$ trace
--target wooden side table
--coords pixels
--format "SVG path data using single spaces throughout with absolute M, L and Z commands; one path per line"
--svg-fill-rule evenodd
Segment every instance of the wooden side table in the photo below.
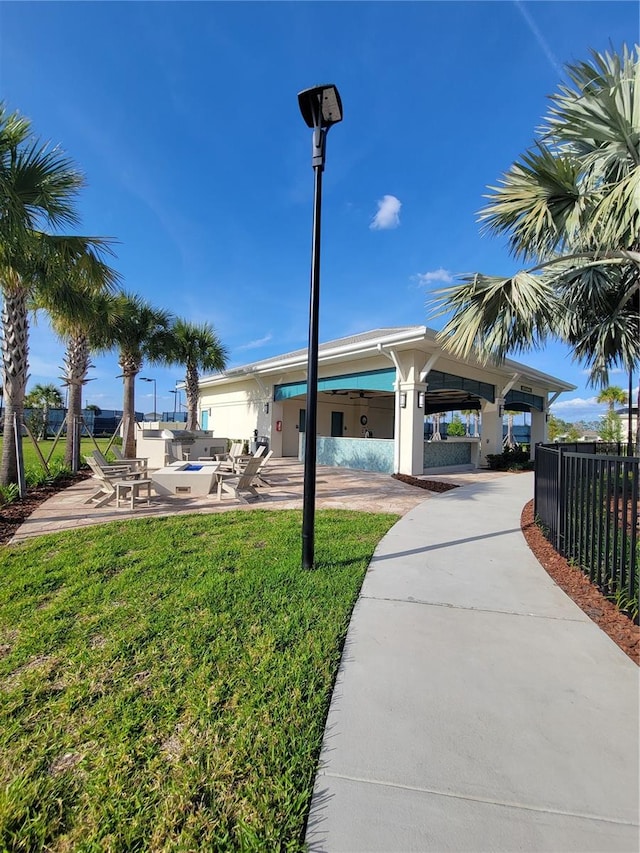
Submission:
M 140 488 L 146 488 L 146 500 L 147 506 L 150 505 L 152 479 L 148 478 L 139 478 L 141 479 L 122 480 L 114 482 L 116 493 L 116 504 L 119 508 L 121 500 L 126 500 L 128 494 L 130 498 L 130 509 L 134 509 L 136 499 L 140 499 Z

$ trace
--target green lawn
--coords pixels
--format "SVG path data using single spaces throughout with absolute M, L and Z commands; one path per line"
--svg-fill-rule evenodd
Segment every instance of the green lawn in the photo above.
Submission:
M 350 614 L 375 545 L 397 517 L 341 511 L 318 511 L 316 539 L 317 570 L 300 569 L 300 512 L 256 511 L 131 520 L 44 537 L 0 552 L 0 850 L 163 850 L 301 850 L 305 822 L 329 698 Z
M 25 467 L 26 471 L 33 467 L 37 468 L 41 470 L 42 466 L 33 445 L 32 441 L 27 437 L 23 437 L 23 452 Z M 65 449 L 64 439 L 63 437 L 58 440 L 52 457 L 49 461 L 50 465 L 63 462 Z M 54 445 L 54 439 L 46 439 L 48 440 L 39 441 L 38 446 L 46 461 Z M 95 447 L 92 438 L 81 438 L 81 454 L 83 457 L 90 454 Z M 95 441 L 103 452 L 109 443 L 110 439 L 106 438 L 99 438 Z M 2 437 L 0 437 L 0 449 L 2 446 Z

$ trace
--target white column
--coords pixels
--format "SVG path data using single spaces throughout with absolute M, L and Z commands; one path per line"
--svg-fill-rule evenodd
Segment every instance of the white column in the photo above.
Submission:
M 400 395 L 406 394 L 406 408 L 399 407 L 400 421 L 400 428 L 396 431 L 399 441 L 399 473 L 416 476 L 422 475 L 424 468 L 424 407 L 418 408 L 419 394 L 426 392 L 426 383 L 405 382 L 399 384 Z
M 530 458 L 535 459 L 535 447 L 536 443 L 547 442 L 547 413 L 531 409 L 531 443 Z
M 503 450 L 503 426 L 502 422 L 503 400 L 499 398 L 493 403 L 484 402 L 482 408 L 481 439 L 480 464 L 483 468 L 488 465 L 486 458 L 488 454 L 500 454 Z

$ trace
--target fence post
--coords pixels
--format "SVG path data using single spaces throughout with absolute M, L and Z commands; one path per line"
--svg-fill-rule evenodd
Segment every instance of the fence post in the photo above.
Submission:
M 558 461 L 557 484 L 557 507 L 556 530 L 556 541 L 555 545 L 557 553 L 562 553 L 561 546 L 561 541 L 562 537 L 561 532 L 563 499 L 563 488 L 564 484 L 563 479 L 563 455 L 562 448 L 558 446 Z

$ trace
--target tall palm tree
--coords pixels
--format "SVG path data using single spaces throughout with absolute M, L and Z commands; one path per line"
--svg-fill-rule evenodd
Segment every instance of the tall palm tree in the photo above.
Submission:
M 47 438 L 49 415 L 50 408 L 62 408 L 63 404 L 63 400 L 61 392 L 55 385 L 50 383 L 45 385 L 37 383 L 25 397 L 25 406 L 32 408 L 42 410 L 42 423 L 40 433 L 37 438 L 43 439 Z
M 199 394 L 199 370 L 218 371 L 225 369 L 227 361 L 227 351 L 211 325 L 207 323 L 197 325 L 180 318 L 171 327 L 167 349 L 160 356 L 165 363 L 182 364 L 186 367 L 185 385 L 187 404 L 187 417 L 186 430 L 193 430 L 197 428 L 197 413 Z
M 87 381 L 91 360 L 91 352 L 103 352 L 113 348 L 115 341 L 109 337 L 110 327 L 106 320 L 110 306 L 108 295 L 119 276 L 105 264 L 98 266 L 86 263 L 87 258 L 80 258 L 79 263 L 70 265 L 63 272 L 69 289 L 76 297 L 72 306 L 72 310 L 68 310 L 68 300 L 61 303 L 51 302 L 46 293 L 40 304 L 48 309 L 53 330 L 65 344 L 65 352 L 63 364 L 64 382 L 68 389 L 67 426 L 64 461 L 76 471 L 80 463 L 80 444 L 76 440 L 76 427 L 82 414 L 82 390 Z
M 540 346 L 551 335 L 569 344 L 575 357 L 589 366 L 591 383 L 606 384 L 609 369 L 617 365 L 633 370 L 640 360 L 640 207 L 637 200 L 640 170 L 640 48 L 632 52 L 624 46 L 621 55 L 592 52 L 591 60 L 567 66 L 568 80 L 553 97 L 541 138 L 503 175 L 499 186 L 490 188 L 489 201 L 479 215 L 486 232 L 508 235 L 511 252 L 530 266 L 509 277 L 478 274 L 462 276 L 462 283 L 437 291 L 433 316 L 453 312 L 440 333 L 446 347 L 462 358 L 474 353 L 484 361 L 503 358 L 510 351 L 526 351 Z
M 74 164 L 57 149 L 41 144 L 33 135 L 29 121 L 17 113 L 8 113 L 4 104 L 0 103 L 0 285 L 3 301 L 1 318 L 4 395 L 4 435 L 8 438 L 22 421 L 28 368 L 28 305 L 33 296 L 56 290 L 60 304 L 68 298 L 59 275 L 60 269 L 83 255 L 88 258 L 87 263 L 102 264 L 102 251 L 108 248 L 108 241 L 98 238 L 59 235 L 46 232 L 65 224 L 75 224 L 78 218 L 74 203 L 84 180 Z M 20 482 L 19 471 L 23 471 L 21 442 L 4 440 L 0 468 L 0 484 Z
M 609 413 L 614 413 L 614 408 L 616 404 L 621 405 L 626 405 L 628 400 L 627 393 L 621 388 L 617 386 L 609 386 L 602 389 L 597 397 L 597 403 L 607 403 Z
M 161 363 L 164 359 L 164 353 L 169 349 L 171 338 L 170 327 L 172 319 L 171 313 L 165 310 L 155 308 L 140 296 L 127 293 L 122 293 L 115 296 L 107 297 L 109 305 L 105 333 L 119 351 L 118 362 L 122 371 L 123 385 L 123 452 L 125 456 L 135 457 L 135 378 L 139 373 L 145 360 L 152 363 Z

